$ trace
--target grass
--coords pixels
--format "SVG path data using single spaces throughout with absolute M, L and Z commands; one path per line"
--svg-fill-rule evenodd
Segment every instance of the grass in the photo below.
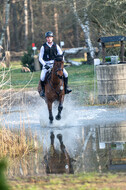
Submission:
M 9 185 L 10 184 L 12 188 L 10 189 L 15 190 L 48 190 L 46 189 L 53 190 L 122 190 L 126 188 L 125 179 L 125 174 L 119 174 L 121 175 L 113 174 L 106 174 L 90 173 L 86 173 L 88 174 L 80 173 L 82 174 L 66 175 L 52 175 L 40 177 L 22 178 L 23 179 L 13 180 L 9 181 Z M 17 184 L 18 181 L 18 186 Z
M 40 77 L 40 71 L 35 72 L 31 73 L 25 73 L 21 72 L 21 63 L 19 62 L 12 62 L 11 65 L 10 73 L 11 75 L 11 83 L 14 88 L 22 88 L 23 83 L 24 85 L 28 83 L 29 80 L 31 80 L 30 84 L 26 87 L 31 88 L 29 87 L 34 88 L 38 83 L 38 81 Z M 66 67 L 67 72 L 68 70 L 69 76 L 69 84 L 70 86 L 74 86 L 83 85 L 85 82 L 88 85 L 92 86 L 93 82 L 93 75 L 94 77 L 93 70 L 93 65 L 82 65 L 80 66 L 76 66 Z M 8 70 L 7 68 L 5 72 L 8 72 Z M 1 72 L 3 71 L 1 70 L 0 70 Z
M 66 67 L 67 72 L 68 70 L 69 78 L 69 87 L 72 88 L 72 94 L 75 95 L 77 100 L 80 100 L 80 103 L 83 104 L 89 104 L 90 99 L 89 95 L 92 94 L 93 94 L 94 88 L 94 69 L 93 65 L 87 65 L 83 64 L 79 66 L 74 66 Z M 5 81 L 9 80 L 7 84 L 2 86 L 3 89 L 11 88 L 16 89 L 27 88 L 30 90 L 37 90 L 37 88 L 40 76 L 41 71 L 39 71 L 31 73 L 27 73 L 21 72 L 21 63 L 19 62 L 12 62 L 10 71 L 6 70 L 8 69 L 5 70 L 6 76 L 4 80 Z M 1 69 L 1 71 L 0 77 L 2 81 L 2 75 L 3 71 Z

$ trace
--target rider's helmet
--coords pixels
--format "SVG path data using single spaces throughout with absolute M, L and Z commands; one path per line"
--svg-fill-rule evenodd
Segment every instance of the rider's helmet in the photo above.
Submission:
M 45 33 L 45 38 L 48 37 L 53 37 L 53 32 L 49 31 Z

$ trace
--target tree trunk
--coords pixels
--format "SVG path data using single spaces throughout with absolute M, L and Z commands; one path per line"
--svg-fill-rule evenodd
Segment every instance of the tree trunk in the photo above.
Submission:
M 89 53 L 88 58 L 92 58 L 87 60 L 89 61 L 87 62 L 91 63 L 92 63 L 92 62 L 94 58 L 94 49 L 92 45 L 92 43 L 90 37 L 90 30 L 88 16 L 86 12 L 86 10 L 84 10 L 85 25 L 83 24 L 77 13 L 77 11 L 75 7 L 75 6 L 72 5 L 72 6 L 74 13 L 75 16 L 82 29 L 84 33 L 85 38 L 86 46 L 89 50 Z M 73 0 L 74 4 L 76 3 L 76 0 Z
M 54 7 L 54 24 L 55 28 L 56 38 L 57 44 L 59 42 L 59 38 L 58 25 L 58 16 L 56 7 Z
M 17 23 L 17 18 L 16 7 L 15 3 L 17 2 L 14 0 L 12 1 L 12 5 L 13 19 L 13 27 L 14 31 L 13 29 L 14 35 L 13 34 L 14 38 L 14 43 L 15 49 L 18 49 L 18 36 Z
M 25 32 L 25 40 L 24 38 L 25 42 L 25 49 L 27 49 L 28 43 L 28 0 L 24 0 L 24 18 Z
M 78 24 L 77 20 L 73 21 L 75 22 L 74 26 L 75 30 L 74 28 L 75 34 L 75 43 L 76 47 L 79 47 L 79 37 Z M 74 5 L 73 3 L 74 6 L 75 11 L 76 9 L 76 1 L 74 1 Z
M 5 36 L 5 32 L 6 32 L 9 21 L 10 5 L 10 1 L 8 0 L 6 0 L 5 3 L 5 22 L 1 36 L 0 41 L 0 45 L 4 44 L 3 43 L 4 38 Z
M 33 12 L 32 0 L 30 0 L 30 11 L 31 25 L 31 30 L 32 38 L 32 42 L 34 42 L 34 25 Z

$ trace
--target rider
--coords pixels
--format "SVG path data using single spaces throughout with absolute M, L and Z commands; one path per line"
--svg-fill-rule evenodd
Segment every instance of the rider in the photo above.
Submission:
M 60 47 L 54 42 L 53 41 L 53 32 L 49 31 L 45 33 L 46 42 L 43 45 L 40 50 L 39 59 L 39 60 L 43 67 L 42 69 L 40 78 L 42 90 L 40 93 L 40 96 L 43 97 L 45 96 L 45 77 L 48 70 L 48 69 L 53 67 L 54 60 L 56 55 L 62 55 L 63 53 Z M 65 94 L 67 94 L 71 92 L 73 90 L 68 89 L 68 73 L 65 69 L 65 67 L 63 70 L 64 78 Z

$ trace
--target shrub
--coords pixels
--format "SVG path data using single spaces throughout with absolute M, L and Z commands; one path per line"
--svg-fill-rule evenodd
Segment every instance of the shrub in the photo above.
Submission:
M 10 189 L 8 185 L 7 184 L 4 172 L 6 168 L 7 165 L 5 161 L 3 160 L 1 160 L 0 163 L 0 190 L 9 190 Z
M 106 56 L 105 59 L 106 62 L 111 62 L 111 57 L 110 56 Z
M 33 73 L 34 69 L 34 64 L 33 51 L 31 47 L 29 49 L 28 47 L 27 53 L 24 53 L 24 57 L 23 55 L 21 59 L 22 64 L 24 67 L 28 67 Z

